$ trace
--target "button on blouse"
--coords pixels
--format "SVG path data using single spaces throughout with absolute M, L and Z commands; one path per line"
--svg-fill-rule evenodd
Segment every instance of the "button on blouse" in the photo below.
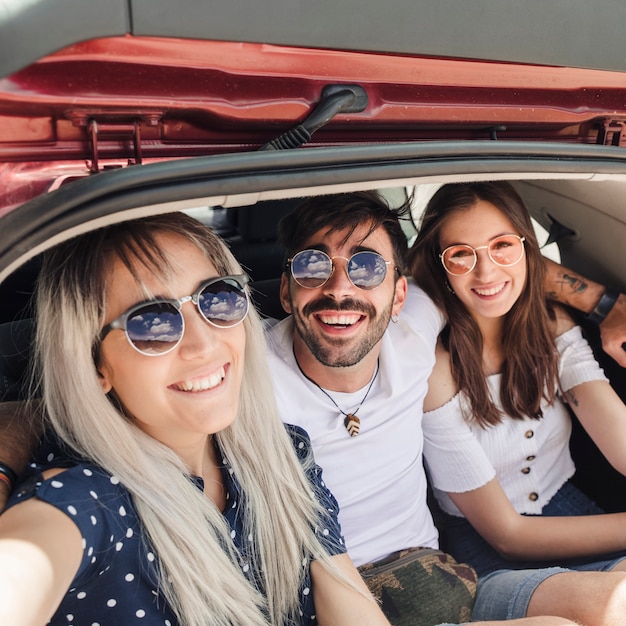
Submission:
M 446 404 L 424 414 L 423 422 L 424 438 L 424 456 L 436 497 L 443 510 L 452 515 L 463 516 L 447 494 L 465 492 L 476 489 L 486 484 L 496 476 L 516 511 L 520 513 L 538 514 L 558 490 L 573 474 L 575 469 L 569 450 L 571 422 L 567 409 L 559 398 L 551 405 L 542 402 L 542 419 L 526 418 L 521 420 L 504 417 L 501 423 L 495 426 L 483 428 L 464 418 L 472 414 L 465 394 L 459 393 Z M 606 379 L 579 327 L 573 327 L 555 340 L 560 357 L 559 366 L 560 381 L 563 392 L 587 381 Z M 501 409 L 500 394 L 501 375 L 494 375 L 487 378 L 491 399 Z

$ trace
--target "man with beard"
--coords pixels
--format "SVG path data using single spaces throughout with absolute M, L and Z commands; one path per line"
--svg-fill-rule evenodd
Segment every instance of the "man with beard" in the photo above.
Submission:
M 435 342 L 443 323 L 442 315 L 429 299 L 402 275 L 407 243 L 398 218 L 375 194 L 357 193 L 309 199 L 281 221 L 278 235 L 288 255 L 281 281 L 281 303 L 290 316 L 267 331 L 272 376 L 283 421 L 300 425 L 310 434 L 316 459 L 324 470 L 325 480 L 340 504 L 340 519 L 350 555 L 357 566 L 376 561 L 396 551 L 411 547 L 437 547 L 438 535 L 426 503 L 426 479 L 422 464 L 421 409 L 434 356 Z

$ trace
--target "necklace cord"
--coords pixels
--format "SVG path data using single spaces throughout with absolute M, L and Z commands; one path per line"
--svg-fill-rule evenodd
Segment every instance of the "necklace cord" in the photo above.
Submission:
M 315 381 L 304 373 L 295 354 L 295 349 L 293 349 L 293 355 L 297 366 L 302 376 L 316 387 L 329 398 L 340 413 L 342 415 L 346 418 L 344 424 L 350 435 L 354 437 L 358 434 L 360 421 L 356 416 L 356 414 L 362 406 L 367 398 L 379 373 L 380 358 L 377 359 L 376 370 L 369 384 L 365 394 L 356 409 L 349 413 L 344 412 L 339 406 L 332 396 Z

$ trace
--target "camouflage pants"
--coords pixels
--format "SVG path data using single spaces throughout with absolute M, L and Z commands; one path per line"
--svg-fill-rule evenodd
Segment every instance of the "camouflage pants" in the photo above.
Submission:
M 393 626 L 435 626 L 446 622 L 456 624 L 470 620 L 476 589 L 477 577 L 474 571 L 469 565 L 457 563 L 451 556 L 439 550 L 428 548 L 413 548 L 395 553 L 386 559 L 359 567 L 359 571 L 373 594 L 381 603 L 382 610 Z

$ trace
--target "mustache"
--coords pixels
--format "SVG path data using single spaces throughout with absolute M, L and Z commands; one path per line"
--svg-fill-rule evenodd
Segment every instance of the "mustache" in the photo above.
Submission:
M 353 312 L 355 311 L 363 313 L 373 318 L 376 314 L 375 308 L 370 304 L 351 298 L 344 299 L 339 302 L 327 297 L 322 297 L 306 304 L 302 310 L 303 315 L 310 315 L 322 311 L 334 311 L 338 312 L 347 311 Z

